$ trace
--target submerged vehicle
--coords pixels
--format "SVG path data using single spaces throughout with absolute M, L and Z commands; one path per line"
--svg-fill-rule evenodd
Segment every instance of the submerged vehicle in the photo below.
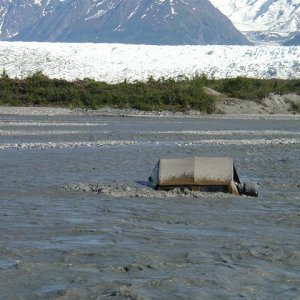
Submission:
M 160 159 L 154 168 L 149 179 L 149 185 L 155 189 L 170 190 L 176 188 L 188 188 L 195 191 L 214 192 L 223 192 L 237 195 L 258 196 L 258 192 L 255 184 L 249 182 L 241 183 L 232 158 L 228 157 L 188 157 L 190 158 L 172 159 Z

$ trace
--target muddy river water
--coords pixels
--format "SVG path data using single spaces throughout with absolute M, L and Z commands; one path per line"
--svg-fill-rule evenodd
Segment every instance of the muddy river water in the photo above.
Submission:
M 300 299 L 300 118 L 248 118 L 205 117 L 197 119 L 156 118 L 128 118 L 87 116 L 25 117 L 27 116 L 0 116 L 0 195 L 1 200 L 0 219 L 0 299 Z M 147 190 L 147 194 L 140 193 L 151 170 L 159 158 L 194 156 L 233 156 L 242 181 L 251 180 L 258 184 L 259 198 L 230 196 L 221 193 L 206 194 L 198 198 L 181 195 L 157 197 L 155 191 Z M 104 184 L 111 188 L 104 194 L 64 189 L 64 184 Z

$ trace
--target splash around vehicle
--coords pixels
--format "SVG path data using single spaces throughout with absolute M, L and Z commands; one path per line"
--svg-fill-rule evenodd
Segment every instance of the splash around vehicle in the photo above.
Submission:
M 212 192 L 223 192 L 237 195 L 258 196 L 258 192 L 255 184 L 249 182 L 241 183 L 232 158 L 228 157 L 188 157 L 190 158 L 170 159 L 160 159 L 154 168 L 149 179 L 149 185 L 156 190 L 170 190 L 176 188 L 188 188 L 195 191 Z

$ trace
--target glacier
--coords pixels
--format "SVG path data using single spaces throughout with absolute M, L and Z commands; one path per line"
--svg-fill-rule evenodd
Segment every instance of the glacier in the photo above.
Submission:
M 109 83 L 144 81 L 148 80 L 151 76 L 156 79 L 163 78 L 178 78 L 182 76 L 191 77 L 204 74 L 211 78 L 230 78 L 241 76 L 256 78 L 270 78 L 293 79 L 300 78 L 300 47 L 266 46 L 179 46 L 161 46 L 117 44 L 69 43 L 8 42 L 0 42 L 0 71 L 4 69 L 11 78 L 24 78 L 38 71 L 42 71 L 48 77 L 70 80 L 89 78 Z

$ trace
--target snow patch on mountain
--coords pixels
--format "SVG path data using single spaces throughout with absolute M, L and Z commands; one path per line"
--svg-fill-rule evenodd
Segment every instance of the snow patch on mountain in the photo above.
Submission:
M 256 46 L 161 46 L 114 44 L 40 43 L 8 42 L 0 42 L 0 70 L 6 70 L 9 76 L 22 78 L 39 71 L 53 78 L 60 78 L 71 80 L 90 78 L 110 83 L 115 83 L 124 81 L 147 80 L 151 75 L 155 78 L 176 78 L 182 75 L 189 77 L 199 74 L 205 74 L 210 77 L 219 78 L 227 78 L 241 76 L 260 78 L 300 78 L 300 47 L 288 47 L 274 46 L 270 47 Z
M 42 0 L 34 0 L 34 4 L 39 5 L 41 5 Z

